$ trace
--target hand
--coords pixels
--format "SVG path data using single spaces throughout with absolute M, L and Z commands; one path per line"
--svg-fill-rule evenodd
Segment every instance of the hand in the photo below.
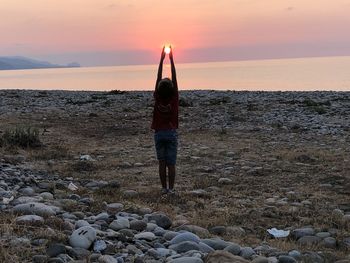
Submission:
M 170 48 L 169 58 L 172 60 L 173 60 L 173 51 L 171 46 L 169 46 Z
M 161 57 L 162 62 L 164 60 L 166 55 L 165 52 L 165 47 L 164 45 L 162 50 Z

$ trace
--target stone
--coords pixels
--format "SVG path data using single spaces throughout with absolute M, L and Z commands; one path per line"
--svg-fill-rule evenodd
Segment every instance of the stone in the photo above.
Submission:
M 219 184 L 224 185 L 229 185 L 233 183 L 232 179 L 228 178 L 220 178 L 218 181 Z
M 112 221 L 110 225 L 109 224 L 109 228 L 110 228 L 116 231 L 123 229 L 127 229 L 130 228 L 130 224 L 128 219 L 123 217 L 119 217 L 119 215 L 116 220 Z
M 59 211 L 59 208 L 51 206 L 46 205 L 42 203 L 30 202 L 32 203 L 19 204 L 14 207 L 13 210 L 16 213 L 28 215 L 38 215 L 43 217 L 47 217 L 56 215 L 56 214 L 55 210 L 58 209 Z
M 145 221 L 139 220 L 132 220 L 130 223 L 130 229 L 138 231 L 142 231 L 146 229 L 147 227 L 147 223 Z
M 202 239 L 201 241 L 211 247 L 215 250 L 222 250 L 226 248 L 229 244 L 229 243 L 221 239 L 217 239 L 215 238 L 213 239 Z
M 300 252 L 296 250 L 291 250 L 290 252 L 289 250 L 288 256 L 290 256 L 297 260 L 300 260 L 302 255 L 301 252 Z
M 31 187 L 27 187 L 23 188 L 17 191 L 19 192 L 23 195 L 27 196 L 31 196 L 35 195 L 35 192 L 33 188 Z
M 211 228 L 210 227 L 209 232 L 215 235 L 224 235 L 226 232 L 226 227 L 224 226 L 215 226 Z
M 241 257 L 233 255 L 230 253 L 226 251 L 219 250 L 208 254 L 205 259 L 205 262 L 208 263 L 247 263 L 250 262 Z
M 332 235 L 328 232 L 319 232 L 315 235 L 318 237 L 323 238 L 321 239 L 329 237 Z
M 241 237 L 245 235 L 246 234 L 244 229 L 242 227 L 236 226 L 229 226 L 227 227 L 226 228 L 226 234 L 227 234 L 234 237 Z
M 107 247 L 107 245 L 105 241 L 103 240 L 96 240 L 94 243 L 93 247 L 93 251 L 95 252 L 99 252 L 104 251 Z
M 90 224 L 85 220 L 79 220 L 75 222 L 75 228 L 77 229 L 84 226 L 90 226 Z
M 246 259 L 250 259 L 254 254 L 256 254 L 254 250 L 252 249 L 254 248 L 248 247 L 242 247 L 239 255 L 242 257 Z
M 53 200 L 54 198 L 53 194 L 49 192 L 41 192 L 39 196 L 43 198 L 45 200 Z
M 119 203 L 110 203 L 112 204 L 107 204 L 106 209 L 108 214 L 115 214 L 123 210 L 124 206 L 123 204 Z
M 203 260 L 199 258 L 189 257 L 182 257 L 174 259 L 173 259 L 168 262 L 170 263 L 203 263 Z
M 156 239 L 156 237 L 154 233 L 150 232 L 142 232 L 140 233 L 135 235 L 134 238 L 137 239 L 141 239 L 149 241 L 151 241 L 155 239 Z
M 96 216 L 95 220 L 97 221 L 99 220 L 103 220 L 105 221 L 109 219 L 109 214 L 105 212 L 103 212 L 97 215 Z
M 331 237 L 327 237 L 323 239 L 322 244 L 324 247 L 329 248 L 335 249 L 337 245 L 337 242 L 335 238 Z
M 148 218 L 149 222 L 154 221 L 159 226 L 165 229 L 169 229 L 171 227 L 172 223 L 171 219 L 167 216 L 165 214 L 159 213 L 154 213 L 150 215 L 149 216 Z
M 189 191 L 189 195 L 190 194 L 197 197 L 208 197 L 210 195 L 206 190 L 202 189 L 194 189 L 196 190 Z
M 159 258 L 160 257 L 166 257 L 172 254 L 171 250 L 164 248 L 156 248 L 155 250 Z
M 46 255 L 34 255 L 32 258 L 32 262 L 35 263 L 47 263 L 48 261 L 48 256 Z
M 68 250 L 68 254 L 72 257 L 76 259 L 85 259 L 90 256 L 91 252 L 88 250 L 84 248 L 78 247 L 73 247 L 72 249 Z
M 177 228 L 175 229 L 179 230 L 183 230 L 194 233 L 195 234 L 199 236 L 207 236 L 209 235 L 209 231 L 206 229 L 199 226 L 193 225 L 184 225 Z
M 196 235 L 190 232 L 183 232 L 185 233 L 180 233 L 176 235 L 173 239 L 170 240 L 170 243 L 171 245 L 180 243 L 184 241 L 191 241 L 197 243 L 201 242 L 200 241 L 200 238 Z
M 73 232 L 69 239 L 69 242 L 71 246 L 75 248 L 76 247 L 81 248 L 88 249 L 95 240 L 96 238 L 96 230 L 93 228 L 89 226 L 83 226 Z
M 133 198 L 138 197 L 139 193 L 137 191 L 133 190 L 125 190 L 123 193 L 123 197 L 126 198 Z
M 198 243 L 200 251 L 204 253 L 210 253 L 216 250 L 213 249 L 213 248 L 202 242 L 200 242 Z
M 297 242 L 299 245 L 304 246 L 309 246 L 316 245 L 320 243 L 322 239 L 320 237 L 314 236 L 304 236 L 300 238 L 299 238 Z
M 119 263 L 119 261 L 115 258 L 113 256 L 107 255 L 103 255 L 99 257 L 98 260 L 99 263 Z
M 66 246 L 64 244 L 58 243 L 53 243 L 47 248 L 46 253 L 49 257 L 56 257 L 61 254 L 65 254 L 66 252 Z
M 237 244 L 231 242 L 229 245 L 224 248 L 224 250 L 229 252 L 234 255 L 239 255 L 241 251 L 241 247 Z
M 287 256 L 283 255 L 278 258 L 278 263 L 297 263 L 297 260 L 294 258 L 290 256 Z
M 58 257 L 54 257 L 49 259 L 48 259 L 47 263 L 64 263 L 66 262 L 62 259 Z
M 169 246 L 169 249 L 171 249 L 177 252 L 178 253 L 184 253 L 191 250 L 200 250 L 199 245 L 197 243 L 190 241 L 185 241 L 175 244 Z
M 252 263 L 269 263 L 269 261 L 266 257 L 260 256 L 258 256 L 252 260 Z
M 44 223 L 44 218 L 40 216 L 34 215 L 24 215 L 16 218 L 16 222 L 17 224 L 32 225 L 39 225 Z
M 311 236 L 315 235 L 315 230 L 313 228 L 309 227 L 304 227 L 306 228 L 301 228 L 293 230 L 291 234 L 292 234 L 292 236 L 296 239 L 298 239 L 304 236 Z
M 325 263 L 324 259 L 317 253 L 315 252 L 307 252 L 302 255 L 302 261 L 300 262 L 304 262 L 321 263 Z

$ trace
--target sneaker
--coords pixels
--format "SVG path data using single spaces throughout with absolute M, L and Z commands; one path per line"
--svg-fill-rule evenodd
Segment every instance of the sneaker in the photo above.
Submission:
M 167 194 L 168 193 L 168 189 L 164 188 L 162 188 L 161 193 L 163 195 Z
M 169 195 L 175 195 L 176 193 L 175 189 L 169 189 L 168 192 Z

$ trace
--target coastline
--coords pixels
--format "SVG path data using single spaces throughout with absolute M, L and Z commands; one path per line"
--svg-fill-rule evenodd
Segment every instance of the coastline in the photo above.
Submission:
M 56 217 L 74 224 L 79 220 L 66 215 L 82 211 L 84 220 L 106 211 L 106 203 L 123 203 L 125 213 L 140 213 L 141 207 L 163 212 L 172 220 L 172 230 L 177 231 L 181 228 L 193 232 L 199 236 L 216 236 L 244 247 L 249 247 L 268 257 L 289 256 L 289 251 L 298 250 L 303 257 L 309 252 L 325 258 L 326 254 L 335 260 L 345 259 L 350 248 L 350 140 L 350 92 L 322 91 L 305 92 L 213 91 L 180 91 L 179 143 L 176 187 L 180 195 L 175 199 L 160 199 L 157 166 L 150 126 L 152 111 L 152 91 L 115 92 L 74 91 L 0 90 L 0 136 L 8 129 L 21 125 L 38 128 L 43 147 L 29 149 L 0 147 L 0 163 L 22 173 L 27 169 L 33 174 L 41 175 L 40 180 L 51 180 L 74 183 L 78 188 L 79 202 L 69 205 L 60 200 L 67 200 L 73 192 L 55 186 L 51 192 L 54 199 L 43 201 L 61 207 Z M 41 195 L 37 185 L 22 180 L 15 191 L 16 182 L 7 179 L 8 188 L 16 192 L 16 199 L 26 195 L 21 189 L 28 187 L 34 189 L 33 197 Z M 289 230 L 293 233 L 288 239 L 271 238 L 266 231 L 272 227 Z M 309 239 L 296 236 L 295 231 L 311 227 L 313 233 Z M 104 188 L 102 182 L 117 182 L 119 187 Z M 74 229 L 60 232 L 66 239 Z M 81 161 L 83 155 L 89 155 L 92 161 Z M 8 213 L 12 208 L 11 204 L 1 208 Z M 90 198 L 88 205 L 80 202 L 82 198 Z M 330 239 L 317 235 L 325 232 Z M 7 239 L 16 239 L 13 232 Z M 4 181 L 7 174 L 0 173 Z M 253 254 L 246 259 L 253 260 Z M 49 224 L 47 218 L 43 226 Z

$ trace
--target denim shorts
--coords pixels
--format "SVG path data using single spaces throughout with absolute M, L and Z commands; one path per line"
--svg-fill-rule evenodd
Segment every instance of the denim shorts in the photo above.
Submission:
M 173 130 L 162 130 L 156 131 L 154 135 L 155 145 L 157 155 L 157 159 L 160 161 L 166 161 L 166 164 L 170 165 L 174 165 L 176 164 L 177 154 L 177 144 L 178 146 L 177 137 L 177 133 L 175 129 Z

